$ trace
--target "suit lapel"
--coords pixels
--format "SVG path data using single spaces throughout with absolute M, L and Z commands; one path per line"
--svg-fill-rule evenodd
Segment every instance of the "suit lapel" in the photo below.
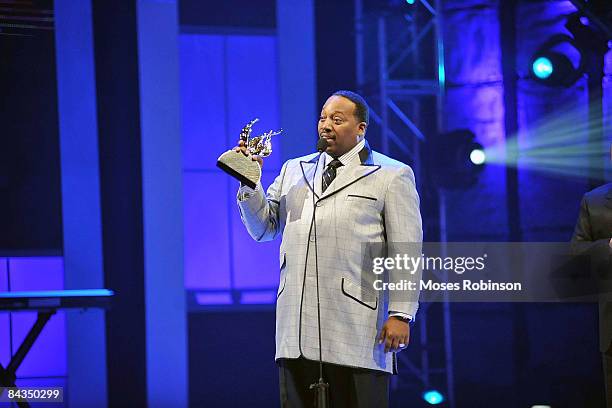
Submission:
M 321 157 L 318 155 L 309 161 L 300 161 L 300 165 L 302 173 L 304 180 L 308 187 L 314 194 L 317 200 L 321 195 L 321 183 L 316 181 L 321 179 L 321 172 L 323 171 L 321 163 L 324 160 L 317 160 Z M 313 179 L 316 175 L 316 177 L 313 182 Z M 316 174 L 315 176 L 315 168 L 316 170 Z M 312 185 L 314 182 L 314 186 Z
M 334 180 L 328 187 L 325 192 L 321 195 L 321 199 L 329 197 L 344 189 L 350 185 L 370 175 L 379 170 L 381 166 L 374 164 L 371 149 L 366 141 L 363 149 L 359 152 L 359 156 L 361 164 L 348 166 L 345 170 L 340 172 Z

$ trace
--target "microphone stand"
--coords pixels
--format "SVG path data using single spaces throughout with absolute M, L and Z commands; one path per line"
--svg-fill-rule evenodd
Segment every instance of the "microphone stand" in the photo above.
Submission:
M 321 331 L 321 316 L 320 307 L 319 284 L 318 258 L 317 245 L 316 216 L 315 190 L 316 174 L 320 157 L 327 147 L 327 141 L 321 137 L 317 144 L 317 150 L 320 152 L 317 160 L 312 182 L 313 190 L 312 200 L 313 208 L 313 227 L 314 237 L 315 259 L 316 288 L 317 300 L 318 337 L 319 349 L 319 378 L 318 382 L 311 384 L 309 388 L 315 390 L 315 406 L 318 408 L 327 408 L 329 405 L 329 384 L 325 382 L 323 375 L 322 348 Z

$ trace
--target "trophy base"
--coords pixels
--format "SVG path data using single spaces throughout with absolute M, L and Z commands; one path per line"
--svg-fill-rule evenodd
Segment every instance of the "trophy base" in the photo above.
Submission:
M 238 180 L 243 184 L 255 190 L 257 184 L 261 178 L 261 168 L 259 164 L 250 157 L 246 156 L 242 153 L 238 153 L 233 150 L 229 150 L 221 155 L 218 159 L 217 166 L 222 170 Z

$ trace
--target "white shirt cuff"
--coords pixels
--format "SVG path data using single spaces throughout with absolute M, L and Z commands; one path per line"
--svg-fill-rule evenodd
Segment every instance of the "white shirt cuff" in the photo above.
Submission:
M 405 313 L 400 312 L 396 312 L 390 311 L 389 313 L 389 317 L 399 317 L 410 322 L 413 322 L 414 318 L 412 315 Z

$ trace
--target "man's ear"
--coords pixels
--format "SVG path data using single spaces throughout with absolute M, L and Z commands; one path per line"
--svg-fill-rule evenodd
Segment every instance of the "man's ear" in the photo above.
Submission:
M 359 135 L 362 137 L 366 135 L 365 134 L 367 127 L 367 123 L 365 122 L 360 122 L 358 126 L 359 131 Z

